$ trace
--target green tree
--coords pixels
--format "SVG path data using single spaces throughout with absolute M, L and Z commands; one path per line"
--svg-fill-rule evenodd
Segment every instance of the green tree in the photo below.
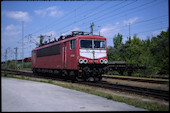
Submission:
M 135 35 L 131 38 L 130 36 L 128 39 L 125 43 L 124 45 L 122 42 L 122 35 L 118 33 L 118 35 L 115 35 L 113 39 L 114 47 L 110 46 L 108 48 L 108 60 L 111 61 L 126 61 L 127 64 L 132 65 L 130 64 L 141 66 L 145 66 L 147 70 L 143 70 L 139 73 L 145 75 L 153 75 L 160 74 L 158 75 L 164 74 L 168 75 L 169 73 L 169 28 L 166 32 L 164 31 L 163 31 L 158 35 L 154 37 L 151 38 L 149 37 L 148 36 L 146 40 L 140 40 L 140 38 Z
M 118 51 L 120 51 L 118 47 L 118 49 L 114 48 L 111 46 L 110 45 L 107 49 L 108 59 L 108 61 L 121 61 L 122 59 L 120 55 L 120 52 Z
M 134 35 L 132 40 L 130 37 L 129 40 L 125 43 L 124 50 L 122 52 L 123 55 L 122 56 L 125 61 L 129 64 L 138 65 L 140 64 L 139 59 L 139 58 L 142 53 L 142 41 L 136 36 L 138 35 Z
M 122 35 L 118 33 L 117 37 L 116 34 L 113 39 L 114 47 L 115 48 L 116 48 L 122 44 Z
M 169 30 L 168 28 L 167 32 L 162 31 L 159 36 L 158 34 L 157 37 L 153 37 L 151 41 L 151 45 L 150 50 L 153 56 L 153 58 L 156 62 L 155 61 L 154 67 L 157 67 L 159 71 L 158 74 L 169 74 Z

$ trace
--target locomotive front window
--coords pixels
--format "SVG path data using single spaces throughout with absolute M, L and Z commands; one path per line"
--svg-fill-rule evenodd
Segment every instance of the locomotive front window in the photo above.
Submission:
M 105 48 L 105 41 L 94 40 L 94 48 Z
M 80 40 L 80 48 L 86 48 L 97 49 L 101 49 L 101 48 L 105 49 L 105 41 L 103 40 Z
M 92 40 L 80 40 L 80 48 L 92 48 Z

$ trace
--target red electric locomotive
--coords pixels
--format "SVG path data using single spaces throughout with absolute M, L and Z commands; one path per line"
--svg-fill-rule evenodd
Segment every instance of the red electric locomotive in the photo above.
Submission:
M 32 50 L 32 63 L 31 61 L 32 71 L 35 73 L 43 72 L 44 73 L 50 73 L 59 74 L 67 78 L 68 77 L 72 79 L 74 81 L 75 79 L 79 80 L 92 81 L 97 81 L 102 79 L 102 74 L 107 72 L 108 70 L 108 65 L 107 67 L 108 62 L 107 57 L 106 38 L 101 36 L 94 35 L 90 35 L 84 32 L 76 31 L 72 31 L 72 35 L 62 36 L 58 39 L 58 41 L 38 47 Z

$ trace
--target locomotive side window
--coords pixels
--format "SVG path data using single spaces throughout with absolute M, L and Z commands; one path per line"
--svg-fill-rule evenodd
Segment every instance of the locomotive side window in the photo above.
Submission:
M 80 40 L 80 48 L 92 48 L 92 40 Z
M 70 43 L 70 48 L 71 50 L 76 48 L 76 40 L 71 40 Z
M 55 45 L 48 47 L 37 50 L 37 57 L 40 57 L 47 56 L 60 54 L 60 44 L 56 44 L 58 45 Z

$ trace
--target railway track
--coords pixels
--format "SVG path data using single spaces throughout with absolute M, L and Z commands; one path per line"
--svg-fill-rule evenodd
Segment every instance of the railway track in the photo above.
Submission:
M 75 83 L 82 84 L 98 87 L 114 90 L 117 90 L 125 92 L 136 93 L 136 94 L 150 96 L 156 98 L 163 99 L 167 101 L 169 101 L 169 90 L 167 91 L 165 90 L 155 89 L 140 87 L 125 85 L 117 84 L 109 83 L 105 81 L 102 81 L 94 83 L 90 82 L 77 82 Z M 60 79 L 53 76 L 42 76 L 36 75 L 31 72 L 25 72 L 13 70 L 5 70 L 1 69 L 1 71 L 5 71 L 9 73 L 7 74 L 23 75 L 32 77 L 41 78 L 51 79 L 64 81 L 64 79 Z M 71 82 L 70 80 L 69 82 Z
M 113 77 L 107 76 L 103 76 L 103 78 L 117 79 L 122 80 L 127 80 L 141 82 L 153 83 L 160 84 L 166 84 L 170 81 L 162 80 L 157 80 L 147 79 L 133 78 L 123 77 L 111 76 Z
M 126 85 L 118 84 L 109 83 L 105 81 L 102 81 L 96 84 L 90 83 L 84 83 L 92 86 L 100 87 L 108 89 L 117 90 L 125 92 L 128 92 L 133 93 L 131 92 L 141 95 L 150 96 L 156 98 L 163 99 L 167 101 L 169 101 L 169 91 L 156 89 L 149 88 L 139 87 Z

